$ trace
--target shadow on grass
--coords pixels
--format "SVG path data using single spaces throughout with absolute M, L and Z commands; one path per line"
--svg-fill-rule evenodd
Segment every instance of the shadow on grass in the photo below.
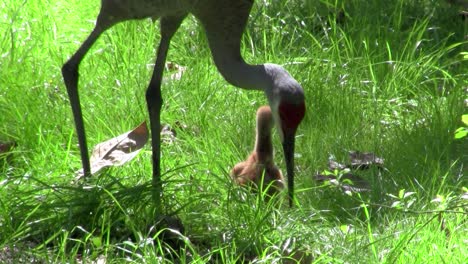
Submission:
M 28 179 L 29 184 L 40 187 L 29 188 L 25 185 L 19 186 L 14 184 L 24 179 L 14 178 L 9 178 L 2 186 L 6 194 L 0 201 L 2 206 L 2 239 L 0 244 L 5 248 L 17 247 L 21 245 L 33 246 L 34 251 L 57 251 L 66 256 L 74 256 L 78 258 L 96 257 L 107 252 L 113 252 L 117 255 L 123 255 L 138 252 L 141 246 L 149 245 L 162 253 L 169 256 L 180 251 L 184 246 L 184 228 L 180 220 L 176 216 L 177 212 L 166 208 L 167 213 L 163 216 L 155 215 L 154 208 L 152 204 L 152 187 L 150 181 L 136 186 L 126 186 L 118 179 L 109 175 L 102 175 L 98 178 L 90 180 L 80 185 L 59 185 L 51 184 L 34 177 Z

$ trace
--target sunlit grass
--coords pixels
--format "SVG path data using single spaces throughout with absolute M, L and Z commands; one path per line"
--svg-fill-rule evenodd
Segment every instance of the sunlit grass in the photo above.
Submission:
M 312 1 L 257 1 L 243 40 L 243 54 L 249 63 L 273 62 L 285 66 L 306 90 L 307 114 L 299 129 L 296 141 L 297 200 L 295 208 L 288 208 L 284 193 L 268 201 L 230 183 L 228 172 L 232 166 L 246 157 L 254 145 L 255 109 L 267 103 L 262 93 L 233 88 L 219 75 L 212 62 L 203 31 L 193 17 L 187 17 L 172 42 L 168 60 L 188 68 L 180 80 L 167 80 L 163 85 L 164 104 L 161 121 L 175 128 L 175 141 L 165 141 L 162 146 L 162 165 L 164 184 L 164 210 L 167 215 L 178 215 L 186 231 L 178 235 L 172 221 L 158 223 L 151 205 L 151 154 L 149 145 L 129 164 L 107 170 L 98 177 L 80 185 L 73 184 L 74 174 L 81 164 L 71 112 L 60 69 L 90 32 L 99 9 L 99 1 L 7 1 L 1 3 L 0 38 L 0 141 L 14 141 L 17 145 L 10 154 L 0 154 L 0 263 L 28 258 L 57 263 L 106 259 L 107 263 L 133 262 L 170 263 L 177 259 L 182 263 L 195 262 L 232 263 L 246 261 L 276 262 L 303 258 L 304 263 L 463 263 L 468 257 L 467 245 L 466 200 L 460 197 L 466 190 L 467 139 L 454 140 L 454 134 L 465 111 L 468 66 L 459 52 L 466 51 L 467 24 L 459 19 L 456 8 L 439 1 L 399 1 L 381 3 L 324 1 L 319 4 Z M 145 93 L 152 71 L 159 33 L 157 23 L 143 20 L 118 24 L 101 37 L 81 64 L 79 88 L 90 146 L 125 132 L 147 119 Z M 385 160 L 383 169 L 372 168 L 359 174 L 371 184 L 372 190 L 367 193 L 348 195 L 330 185 L 323 186 L 314 182 L 313 175 L 326 169 L 330 155 L 345 164 L 350 150 L 374 152 Z M 274 131 L 276 161 L 284 171 L 284 164 L 278 137 Z

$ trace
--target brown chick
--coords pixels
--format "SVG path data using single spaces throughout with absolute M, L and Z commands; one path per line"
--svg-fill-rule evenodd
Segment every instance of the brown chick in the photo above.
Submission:
M 258 187 L 266 188 L 270 186 L 267 194 L 272 195 L 284 188 L 284 179 L 282 173 L 274 163 L 273 156 L 273 151 L 271 131 L 274 124 L 272 112 L 269 106 L 262 106 L 257 111 L 256 138 L 254 151 L 249 156 L 246 160 L 235 165 L 231 172 L 231 177 L 240 185 L 246 185 L 250 183 L 254 183 Z

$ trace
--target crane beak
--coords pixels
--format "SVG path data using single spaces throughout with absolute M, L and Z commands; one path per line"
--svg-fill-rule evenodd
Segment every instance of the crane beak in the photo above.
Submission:
M 286 166 L 287 171 L 288 187 L 288 192 L 289 204 L 291 208 L 293 206 L 294 198 L 294 164 L 295 142 L 295 137 L 296 131 L 299 125 L 304 117 L 305 113 L 305 106 L 304 101 L 298 104 L 294 104 L 282 102 L 278 107 L 278 116 L 277 116 L 279 127 L 280 135 L 282 142 Z
M 293 206 L 294 196 L 294 162 L 295 140 L 295 130 L 291 131 L 283 131 L 283 143 L 282 143 L 284 154 L 285 161 L 286 165 L 288 184 L 288 192 L 289 204 L 291 208 Z

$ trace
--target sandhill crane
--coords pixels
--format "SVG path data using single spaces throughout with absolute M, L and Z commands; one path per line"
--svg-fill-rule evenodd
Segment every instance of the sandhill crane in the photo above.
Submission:
M 273 155 L 272 134 L 272 130 L 274 122 L 272 113 L 269 106 L 262 106 L 257 110 L 256 121 L 256 133 L 255 148 L 245 161 L 239 163 L 234 166 L 231 172 L 231 176 L 239 185 L 245 185 L 252 182 L 261 189 L 269 188 L 267 193 L 271 195 L 284 188 L 284 181 L 282 173 L 274 163 Z
M 160 19 L 160 29 L 161 37 L 156 56 L 156 61 L 151 79 L 146 92 L 146 99 L 148 108 L 152 143 L 153 184 L 153 198 L 156 205 L 156 210 L 160 213 L 162 188 L 160 173 L 160 114 L 162 102 L 161 89 L 162 76 L 170 41 L 185 17 L 190 13 L 194 15 L 204 27 L 215 65 L 224 78 L 230 83 L 240 88 L 260 90 L 265 93 L 273 113 L 283 147 L 287 170 L 290 205 L 292 205 L 294 186 L 294 150 L 296 129 L 302 120 L 305 114 L 304 92 L 301 86 L 283 67 L 273 64 L 251 65 L 246 63 L 240 53 L 240 43 L 254 0 L 105 0 L 101 0 L 101 8 L 94 29 L 73 55 L 62 67 L 62 73 L 69 97 L 75 122 L 79 144 L 84 174 L 90 176 L 90 168 L 88 151 L 78 91 L 79 65 L 85 55 L 102 33 L 117 23 L 128 20 L 148 18 Z

